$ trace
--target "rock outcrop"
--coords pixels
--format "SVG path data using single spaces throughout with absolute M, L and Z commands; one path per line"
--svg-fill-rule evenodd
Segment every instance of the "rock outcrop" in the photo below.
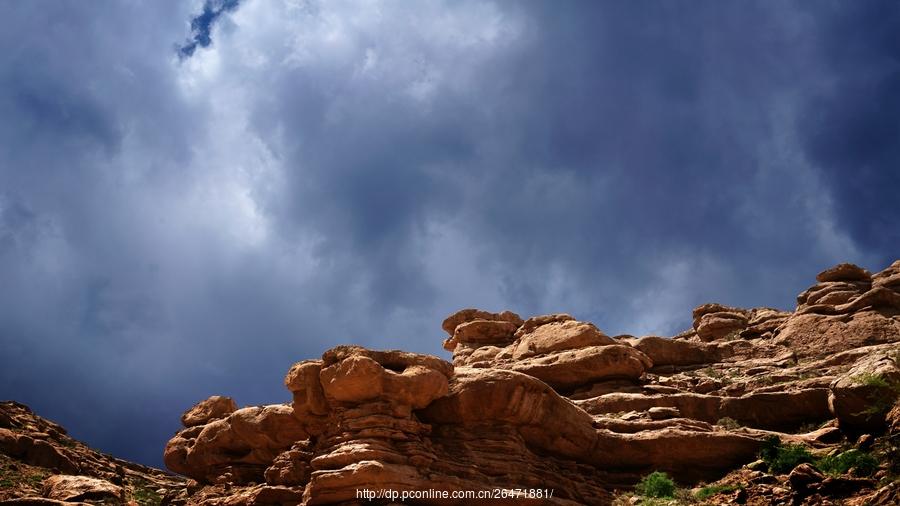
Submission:
M 326 352 L 321 359 L 296 363 L 284 380 L 292 396 L 292 404 L 236 409 L 218 397 L 203 402 L 184 415 L 185 427 L 166 447 L 166 465 L 198 481 L 203 487 L 182 499 L 189 504 L 357 504 L 362 490 L 404 492 L 392 500 L 412 504 L 468 504 L 472 501 L 456 496 L 424 497 L 424 491 L 449 494 L 510 489 L 544 490 L 545 496 L 506 500 L 510 504 L 611 504 L 618 490 L 627 490 L 651 471 L 665 471 L 683 486 L 723 478 L 726 490 L 737 475 L 748 479 L 741 497 L 717 497 L 716 502 L 792 500 L 801 502 L 823 497 L 892 498 L 897 495 L 868 478 L 838 480 L 806 464 L 764 481 L 762 471 L 747 471 L 771 437 L 821 453 L 867 436 L 866 448 L 900 426 L 900 408 L 895 406 L 900 378 L 900 261 L 876 275 L 848 263 L 821 272 L 815 285 L 799 296 L 796 312 L 707 304 L 694 309 L 692 329 L 673 337 L 609 337 L 594 325 L 562 313 L 525 318 L 508 311 L 496 313 L 474 309 L 459 310 L 442 323 L 452 363 L 431 356 L 342 345 Z
M 96 451 L 69 436 L 63 427 L 36 415 L 25 405 L 10 401 L 0 402 L 0 504 L 38 505 L 71 504 L 158 504 L 168 495 L 175 496 L 184 489 L 188 480 L 163 471 L 118 459 Z
M 596 505 L 637 502 L 629 496 L 639 480 L 655 471 L 665 472 L 681 487 L 695 487 L 691 501 L 713 504 L 896 504 L 900 497 L 900 463 L 900 260 L 877 274 L 847 263 L 822 271 L 814 286 L 800 294 L 796 311 L 706 304 L 693 310 L 692 328 L 675 336 L 611 337 L 594 325 L 564 313 L 523 318 L 509 311 L 496 313 L 469 308 L 455 313 L 443 322 L 450 362 L 430 355 L 340 346 L 293 365 L 283 381 L 291 397 L 283 404 L 239 408 L 229 397 L 212 397 L 190 408 L 182 418 L 183 427 L 165 447 L 165 465 L 193 480 L 165 494 L 163 504 L 209 505 L 306 504 L 473 504 L 481 493 L 501 504 Z M 57 446 L 48 450 L 37 436 L 10 429 L 0 410 L 0 443 L 6 454 L 68 475 L 82 470 L 81 461 Z M 108 475 L 109 485 L 69 482 L 63 477 L 44 483 L 43 496 L 80 498 L 78 490 L 91 486 L 106 498 L 127 496 Z M 795 463 L 771 462 L 781 447 L 799 456 Z

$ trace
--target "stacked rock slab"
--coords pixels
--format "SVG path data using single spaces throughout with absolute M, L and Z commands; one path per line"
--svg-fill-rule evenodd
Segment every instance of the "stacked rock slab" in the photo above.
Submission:
M 202 402 L 184 414 L 184 428 L 167 445 L 165 458 L 170 469 L 200 481 L 200 490 L 186 496 L 187 504 L 357 504 L 362 490 L 422 493 L 426 491 L 455 492 L 515 488 L 553 490 L 553 497 L 507 500 L 506 504 L 610 505 L 616 490 L 629 488 L 650 471 L 666 471 L 684 486 L 715 479 L 754 460 L 765 440 L 772 436 L 826 451 L 863 433 L 878 434 L 900 424 L 900 408 L 895 406 L 900 376 L 900 260 L 876 275 L 846 263 L 820 273 L 817 284 L 800 295 L 794 313 L 768 308 L 745 309 L 710 303 L 693 310 L 693 328 L 675 337 L 609 337 L 594 325 L 562 313 L 523 319 L 513 313 L 464 309 L 442 322 L 453 364 L 429 355 L 341 346 L 327 351 L 320 359 L 299 362 L 288 371 L 284 383 L 293 396 L 291 404 L 238 408 L 229 399 L 218 397 Z M 472 500 L 420 496 L 409 504 L 472 504 Z M 799 487 L 812 487 L 801 479 L 801 469 L 794 478 Z
M 900 331 L 900 321 L 897 317 L 900 312 L 900 260 L 873 276 L 866 270 L 851 264 L 840 264 L 817 275 L 818 283 L 799 295 L 797 311 L 777 329 L 775 342 L 789 347 L 802 358 L 864 346 L 893 342 Z

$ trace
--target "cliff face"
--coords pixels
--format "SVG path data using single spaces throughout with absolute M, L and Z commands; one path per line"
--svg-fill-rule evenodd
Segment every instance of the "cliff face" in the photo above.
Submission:
M 511 312 L 493 313 L 472 309 L 459 311 L 442 322 L 453 364 L 431 356 L 342 346 L 327 351 L 321 359 L 296 363 L 284 381 L 294 400 L 289 404 L 236 409 L 227 398 L 205 400 L 186 413 L 186 427 L 167 444 L 166 466 L 199 482 L 177 501 L 193 504 L 357 504 L 367 493 L 406 492 L 409 504 L 469 504 L 472 499 L 423 497 L 427 491 L 527 490 L 505 504 L 607 504 L 624 499 L 641 477 L 655 471 L 665 472 L 684 488 L 723 479 L 716 502 L 819 502 L 828 497 L 891 502 L 898 499 L 890 442 L 900 427 L 896 399 L 900 376 L 900 260 L 876 275 L 846 263 L 819 274 L 816 284 L 798 297 L 798 308 L 792 313 L 766 308 L 743 309 L 711 303 L 694 309 L 692 329 L 673 338 L 608 336 L 592 324 L 562 313 L 523 319 Z M 850 449 L 859 440 L 866 455 L 879 457 L 880 466 L 861 477 L 846 469 L 826 475 L 807 462 L 806 480 L 803 468 L 766 472 L 767 463 L 754 462 L 761 453 L 800 447 L 813 458 Z M 682 494 L 682 501 L 698 500 Z
M 572 505 L 637 504 L 651 500 L 631 492 L 644 476 L 664 471 L 679 487 L 670 503 L 749 504 L 900 504 L 898 448 L 900 431 L 900 261 L 875 274 L 846 263 L 820 273 L 814 286 L 800 294 L 795 312 L 706 304 L 693 310 L 693 328 L 674 337 L 608 336 L 595 326 L 562 313 L 523 319 L 511 312 L 494 313 L 472 309 L 458 311 L 442 322 L 453 363 L 428 355 L 340 346 L 325 352 L 321 359 L 298 362 L 287 373 L 284 384 L 292 396 L 291 403 L 240 408 L 228 397 L 212 397 L 190 408 L 181 419 L 184 427 L 165 447 L 166 466 L 193 479 L 185 484 L 171 478 L 158 488 L 161 504 L 220 505 L 281 504 L 533 504 Z M 0 418 L 0 440 L 7 455 L 68 474 L 90 474 L 115 485 L 129 476 L 87 470 L 108 468 L 45 460 L 33 433 L 31 445 L 19 442 L 25 430 Z M 660 495 L 645 483 L 639 488 L 645 496 Z M 48 495 L 52 484 L 27 492 Z M 486 493 L 491 501 L 472 499 L 471 494 Z M 63 443 L 56 453 L 67 456 Z
M 159 504 L 166 495 L 174 495 L 185 487 L 186 480 L 160 470 L 125 461 L 96 451 L 67 435 L 64 428 L 33 413 L 27 406 L 14 402 L 0 402 L 0 504 L 45 505 L 80 503 L 129 504 L 148 505 Z

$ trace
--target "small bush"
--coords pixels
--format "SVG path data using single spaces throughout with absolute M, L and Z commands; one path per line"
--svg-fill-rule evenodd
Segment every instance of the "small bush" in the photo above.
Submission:
M 635 487 L 635 491 L 640 495 L 653 498 L 670 498 L 674 497 L 676 489 L 674 481 L 664 472 L 656 471 L 644 477 Z
M 870 373 L 863 373 L 853 377 L 853 381 L 857 384 L 877 390 L 870 394 L 869 398 L 871 405 L 856 415 L 868 415 L 869 418 L 874 415 L 882 415 L 890 410 L 897 396 L 900 395 L 900 382 L 894 381 L 890 381 L 882 375 Z
M 731 485 L 711 485 L 703 487 L 695 494 L 696 499 L 701 500 L 705 500 L 715 495 L 722 493 L 727 493 L 732 492 L 742 487 L 733 484 Z
M 766 441 L 761 451 L 759 457 L 769 466 L 769 472 L 776 474 L 782 474 L 788 472 L 801 463 L 812 463 L 814 460 L 807 448 L 801 445 L 791 444 L 783 444 L 777 436 L 770 436 Z
M 716 425 L 727 429 L 736 429 L 742 427 L 740 423 L 732 418 L 728 417 L 724 417 L 719 419 L 716 423 Z
M 871 454 L 857 449 L 853 449 L 834 455 L 827 456 L 820 459 L 815 463 L 815 467 L 826 474 L 834 476 L 842 475 L 853 469 L 854 476 L 867 477 L 875 473 L 879 464 L 877 458 Z
M 891 384 L 881 375 L 869 373 L 863 373 L 853 377 L 854 382 L 860 385 L 876 388 L 890 388 Z

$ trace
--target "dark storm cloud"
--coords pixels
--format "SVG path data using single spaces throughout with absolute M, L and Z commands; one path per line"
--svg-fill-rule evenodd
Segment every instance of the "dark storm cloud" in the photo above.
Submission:
M 355 4 L 210 1 L 136 4 L 9 4 L 0 25 L 0 275 L 6 289 L 0 296 L 0 397 L 17 398 L 65 425 L 78 437 L 121 456 L 159 465 L 161 450 L 185 407 L 208 394 L 232 394 L 240 404 L 286 401 L 280 378 L 293 361 L 317 356 L 330 345 L 348 343 L 440 353 L 439 319 L 464 305 L 533 313 L 566 310 L 612 333 L 673 333 L 689 325 L 690 307 L 706 301 L 788 307 L 817 271 L 836 261 L 855 261 L 877 269 L 897 254 L 896 208 L 890 199 L 897 185 L 897 10 L 889 4 L 796 4 L 697 2 L 687 10 L 662 2 L 500 3 L 480 2 Z M 173 55 L 172 42 L 183 40 L 190 19 L 190 41 Z
M 819 87 L 803 105 L 798 126 L 807 156 L 823 171 L 835 198 L 838 218 L 855 240 L 865 248 L 878 253 L 880 263 L 891 262 L 900 250 L 900 208 L 896 203 L 900 187 L 900 30 L 900 5 L 895 2 L 861 2 L 834 8 L 825 13 L 817 34 L 822 43 L 818 48 L 823 67 L 832 80 L 826 85 Z
M 184 58 L 192 56 L 198 47 L 208 47 L 212 42 L 211 33 L 213 25 L 220 16 L 228 12 L 234 11 L 240 5 L 240 0 L 205 0 L 201 14 L 198 15 L 191 20 L 191 37 L 185 44 L 178 49 L 179 57 Z

